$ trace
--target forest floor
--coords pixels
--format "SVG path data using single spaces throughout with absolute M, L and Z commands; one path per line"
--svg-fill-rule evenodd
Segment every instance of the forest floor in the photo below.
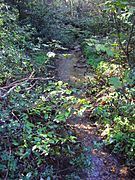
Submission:
M 69 121 L 69 122 L 74 128 L 77 133 L 80 140 L 83 146 L 88 149 L 92 149 L 86 153 L 86 157 L 89 158 L 91 157 L 91 165 L 90 167 L 85 169 L 81 174 L 81 179 L 84 180 L 129 180 L 133 179 L 128 176 L 128 168 L 122 165 L 121 164 L 119 160 L 114 156 L 110 154 L 110 153 L 105 147 L 101 146 L 98 147 L 98 143 L 102 142 L 103 141 L 101 136 L 99 132 L 100 128 L 100 125 L 97 125 L 95 121 L 90 118 L 90 116 L 89 112 L 85 112 L 83 116 L 84 117 L 71 117 Z M 85 95 L 85 91 L 87 79 L 87 75 L 93 79 L 94 75 L 92 71 L 87 65 L 85 58 L 84 58 L 80 49 L 77 45 L 73 50 L 65 52 L 58 52 L 57 57 L 55 61 L 57 74 L 57 78 L 62 81 L 70 84 L 73 88 L 77 88 L 80 93 L 79 98 L 83 97 L 84 98 L 88 99 L 89 98 Z

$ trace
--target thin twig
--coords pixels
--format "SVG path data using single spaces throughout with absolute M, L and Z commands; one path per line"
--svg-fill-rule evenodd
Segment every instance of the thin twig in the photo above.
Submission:
M 25 78 L 15 81 L 8 85 L 0 88 L 0 90 L 4 90 L 10 88 L 15 85 L 18 85 L 24 82 L 31 80 L 42 80 L 43 81 L 54 80 L 54 76 L 53 78 L 44 78 L 40 77 L 34 78 L 30 77 L 32 78 L 29 77 L 27 78 Z
M 116 13 L 114 13 L 114 19 L 116 27 L 117 34 L 119 42 L 119 44 L 122 50 L 127 57 L 127 55 L 126 50 L 124 48 L 121 42 L 120 31 L 119 26 L 117 20 Z
M 19 119 L 12 110 L 12 113 L 11 113 L 19 122 Z
M 129 36 L 128 40 L 127 41 L 126 47 L 124 49 L 124 46 L 122 44 L 120 35 L 120 31 L 119 26 L 117 20 L 116 13 L 114 13 L 114 19 L 116 27 L 117 34 L 119 43 L 120 46 L 125 55 L 126 55 L 128 63 L 129 63 L 129 48 L 130 42 L 132 38 L 132 34 L 134 29 L 135 24 L 135 20 L 133 20 L 133 22 Z
M 4 180 L 8 180 L 7 177 L 8 179 L 8 175 L 9 173 L 7 168 L 6 174 Z
M 9 93 L 15 89 L 18 85 L 17 85 L 13 86 L 13 87 L 8 90 L 10 91 L 7 91 L 3 96 L 2 94 L 1 98 L 5 98 Z
M 129 38 L 127 42 L 127 44 L 126 49 L 128 55 L 129 53 L 129 48 L 130 42 L 132 38 L 134 28 L 135 24 L 135 20 L 133 20 L 133 22 L 130 33 Z
M 32 89 L 36 84 L 36 81 L 33 85 L 25 89 L 27 90 L 27 91 Z
M 31 80 L 42 80 L 43 81 L 54 80 L 54 78 L 44 78 L 40 77 L 34 78 L 29 76 L 28 78 L 24 78 L 20 80 L 19 81 L 19 82 L 16 81 L 7 86 L 0 88 L 0 90 L 6 89 L 10 88 L 4 95 L 0 96 L 2 98 L 4 98 L 9 95 L 10 92 L 12 91 L 18 86 Z
M 18 80 L 17 80 L 13 82 L 8 85 L 1 88 L 0 89 L 2 90 L 7 89 L 15 85 L 16 84 L 26 80 L 29 80 L 31 77 L 32 79 L 32 77 L 34 73 L 34 70 L 30 75 L 29 77 Z

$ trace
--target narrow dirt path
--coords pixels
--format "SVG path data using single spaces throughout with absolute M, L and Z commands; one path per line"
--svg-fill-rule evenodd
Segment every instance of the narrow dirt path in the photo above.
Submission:
M 128 176 L 127 168 L 121 166 L 115 157 L 114 157 L 102 148 L 97 148 L 96 145 L 97 142 L 102 142 L 102 141 L 101 137 L 97 134 L 99 128 L 94 122 L 90 122 L 90 118 L 84 116 L 83 118 L 72 118 L 72 124 L 75 128 L 81 140 L 83 145 L 87 148 L 90 147 L 91 151 L 86 154 L 88 158 L 91 156 L 92 165 L 91 168 L 88 168 L 84 170 L 81 176 L 81 180 L 132 180 Z M 65 82 L 69 82 L 72 86 L 79 87 L 79 88 L 83 93 L 83 88 L 82 84 L 87 80 L 87 67 L 86 62 L 80 51 L 79 47 L 76 48 L 76 49 L 69 52 L 63 53 L 59 53 L 56 60 L 57 72 L 58 79 Z M 93 76 L 95 75 L 90 72 L 89 71 L 89 75 Z
M 71 51 L 67 53 L 63 53 L 56 55 L 58 56 L 56 60 L 57 72 L 58 72 L 57 77 L 58 75 L 59 80 L 61 80 L 65 82 L 75 83 L 76 82 L 78 83 L 84 81 L 86 70 L 87 72 L 87 67 L 85 61 L 85 60 L 81 54 L 79 50 L 79 48 L 78 48 L 75 50 Z

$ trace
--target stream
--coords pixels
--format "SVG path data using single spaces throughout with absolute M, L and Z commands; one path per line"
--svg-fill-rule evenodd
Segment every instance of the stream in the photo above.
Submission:
M 99 127 L 93 122 L 90 122 L 89 118 L 84 116 L 85 117 L 79 118 L 73 118 L 71 123 L 75 128 L 84 147 L 90 147 L 91 151 L 86 154 L 87 158 L 91 157 L 91 167 L 84 170 L 83 171 L 81 175 L 81 179 L 84 180 L 131 180 L 131 179 L 128 175 L 128 168 L 120 164 L 116 157 L 113 156 L 107 151 L 102 147 L 98 148 L 95 146 L 96 142 L 102 142 L 101 138 L 97 133 Z M 79 89 L 83 92 L 83 88 L 82 84 L 86 82 L 87 80 L 87 76 L 88 76 L 92 78 L 95 76 L 92 72 L 88 72 L 88 69 L 85 58 L 83 56 L 79 47 L 79 46 L 73 50 L 64 53 L 58 53 L 55 61 L 57 70 L 57 74 L 58 80 L 60 80 L 64 82 L 72 84 L 73 87 L 79 87 Z

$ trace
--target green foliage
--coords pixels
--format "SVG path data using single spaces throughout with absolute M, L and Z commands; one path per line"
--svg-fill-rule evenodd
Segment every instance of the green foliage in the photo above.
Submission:
M 47 77 L 47 68 L 46 66 L 52 56 L 54 57 L 54 53 L 48 54 L 45 50 L 43 41 L 38 37 L 39 41 L 35 43 L 35 39 L 33 40 L 36 30 L 29 24 L 22 26 L 18 25 L 18 11 L 4 3 L 1 6 L 1 18 L 0 22 L 2 26 L 0 31 L 1 37 L 1 42 L 2 51 L 0 55 L 0 69 L 1 73 L 0 78 L 0 145 L 0 177 L 3 179 L 38 179 L 42 177 L 47 179 L 60 177 L 64 178 L 67 174 L 71 174 L 73 172 L 77 172 L 84 165 L 85 157 L 82 145 L 78 142 L 75 134 L 67 121 L 73 113 L 80 115 L 88 108 L 87 102 L 74 96 L 72 89 L 69 88 L 68 84 L 64 84 L 63 82 L 53 82 L 51 77 Z M 78 109 L 75 108 L 75 104 L 79 105 Z M 64 169 L 70 168 L 71 170 L 67 171 Z
M 92 66 L 96 68 L 101 61 L 101 60 L 94 50 L 91 48 L 90 47 L 86 47 L 84 51 L 84 52 L 86 56 L 87 58 L 88 56 L 88 63 Z
M 46 55 L 47 54 L 41 53 L 36 53 L 34 57 L 33 58 L 36 64 L 43 65 L 47 62 L 48 58 Z
M 118 51 L 116 54 L 115 51 L 115 47 L 113 47 L 110 40 L 108 40 L 108 37 L 107 37 L 103 39 L 102 40 L 97 37 L 92 37 L 94 38 L 86 39 L 84 43 L 84 47 L 83 50 L 86 57 L 88 61 L 88 64 L 90 64 L 92 68 L 93 68 L 97 75 L 102 76 L 105 78 L 109 77 L 107 76 L 112 76 L 114 74 L 115 70 L 119 68 L 119 65 L 111 63 L 110 63 L 116 55 L 119 57 Z M 107 60 L 110 59 L 110 62 Z
M 117 93 L 119 94 L 112 96 L 110 103 L 109 103 L 102 107 L 98 108 L 97 107 L 96 113 L 98 117 L 100 117 L 102 122 L 106 124 L 106 128 L 103 133 L 103 134 L 107 135 L 107 138 L 106 143 L 112 148 L 113 152 L 118 153 L 126 158 L 126 156 L 129 158 L 125 159 L 127 162 L 132 164 L 134 160 L 134 155 L 135 147 L 134 138 L 135 134 L 134 129 L 135 129 L 134 124 L 134 120 L 135 116 L 134 109 L 135 108 L 134 104 L 133 104 L 128 101 L 129 102 L 125 102 L 125 96 L 129 98 L 131 93 L 123 94 L 120 92 Z
M 100 39 L 98 38 L 100 37 L 93 36 L 92 38 L 88 39 L 87 38 L 85 42 L 86 46 L 87 46 L 91 48 L 91 50 L 92 50 L 99 55 L 103 53 L 107 54 L 109 56 L 107 57 L 112 57 L 114 56 L 113 52 L 113 48 L 111 44 L 111 40 L 109 43 L 108 37 Z
M 82 1 L 72 3 L 58 1 L 60 2 L 53 1 L 51 5 L 41 1 L 11 1 L 5 0 L 10 6 L 3 1 L 0 6 L 1 10 L 0 15 L 0 35 L 1 39 L 0 44 L 1 48 L 0 59 L 0 149 L 0 175 L 2 179 L 37 179 L 41 178 L 50 179 L 80 179 L 79 174 L 80 169 L 89 166 L 91 160 L 86 160 L 85 152 L 82 147 L 69 123 L 70 119 L 73 115 L 81 116 L 87 108 L 91 108 L 91 111 L 99 123 L 103 124 L 102 135 L 105 139 L 105 143 L 114 153 L 118 153 L 124 157 L 127 163 L 132 164 L 134 163 L 135 140 L 134 142 L 135 132 L 134 121 L 135 117 L 134 108 L 135 110 L 134 99 L 135 92 L 134 87 L 135 78 L 134 63 L 134 41 L 135 37 L 134 24 L 134 4 L 125 0 L 107 1 L 101 5 L 105 6 L 99 9 L 94 6 L 94 12 L 85 10 Z M 47 66 L 51 58 L 55 57 L 55 51 L 60 49 L 67 50 L 61 46 L 73 47 L 76 41 L 84 42 L 84 53 L 88 61 L 96 74 L 87 86 L 87 91 L 93 100 L 93 106 L 88 103 L 86 99 L 80 99 L 74 96 L 74 90 L 69 85 L 62 82 L 54 82 L 52 77 L 48 77 L 48 71 Z M 97 148 L 101 145 L 96 144 Z
M 110 82 L 109 80 L 110 84 L 112 84 L 117 90 L 117 88 L 121 88 L 122 86 L 122 84 L 120 80 L 116 77 L 114 77 L 110 78 Z
M 45 172 L 47 167 L 53 167 L 53 172 L 52 177 L 55 177 L 55 173 L 64 167 L 65 168 L 69 166 L 80 168 L 81 164 L 85 161 L 85 156 L 80 154 L 83 153 L 81 145 L 77 143 L 77 139 L 75 135 L 71 130 L 70 126 L 68 126 L 66 121 L 70 116 L 74 112 L 79 113 L 79 109 L 74 109 L 74 105 L 78 103 L 82 106 L 84 102 L 72 96 L 72 91 L 68 89 L 66 83 L 65 85 L 61 82 L 55 82 L 57 83 L 50 82 L 49 84 L 44 86 L 43 94 L 40 97 L 40 86 L 36 88 L 34 92 L 24 92 L 22 95 L 23 99 L 18 98 L 21 89 L 17 93 L 17 89 L 11 94 L 10 98 L 10 102 L 12 105 L 7 106 L 3 114 L 3 107 L 5 102 L 1 103 L 1 113 L 0 113 L 2 125 L 0 129 L 1 145 L 0 153 L 1 163 L 1 168 L 0 173 L 3 178 L 8 170 L 8 178 L 16 178 L 27 177 L 29 174 L 31 178 L 37 178 L 41 176 L 43 177 L 47 177 Z M 34 101 L 34 97 L 38 90 L 39 97 Z M 79 155 L 83 156 L 83 158 L 77 160 Z M 27 100 L 28 96 L 29 97 L 30 104 Z M 59 166 L 55 164 L 59 162 Z M 27 106 L 27 110 L 25 109 Z M 82 112 L 82 108 L 80 109 Z
M 93 111 L 93 115 L 97 117 L 97 122 L 104 125 L 104 127 L 101 135 L 106 139 L 105 142 L 108 147 L 115 153 L 119 154 L 119 156 L 123 156 L 126 162 L 131 165 L 134 163 L 135 141 L 134 143 L 135 132 L 135 128 L 134 123 L 135 115 L 134 110 L 135 106 L 133 101 L 134 95 L 134 70 L 127 69 L 123 68 L 115 62 L 118 59 L 111 61 L 98 61 L 99 57 L 101 60 L 101 53 L 97 54 L 97 48 L 93 47 L 93 43 L 89 43 L 84 49 L 85 54 L 88 59 L 89 63 L 95 71 L 97 76 L 89 85 L 90 87 L 90 92 L 92 96 L 94 93 L 97 98 L 93 99 L 96 101 L 96 106 Z M 101 52 L 102 50 L 103 46 L 98 46 Z M 95 55 L 92 60 L 93 50 Z M 105 60 L 107 55 L 107 54 L 103 56 Z M 132 71 L 132 77 L 130 74 Z M 93 90 L 91 90 L 91 86 Z M 96 91 L 94 91 L 95 87 Z
M 0 84 L 4 84 L 7 80 L 14 79 L 16 78 L 16 76 L 19 78 L 24 76 L 28 74 L 28 73 L 32 71 L 32 66 L 30 62 L 30 58 L 25 54 L 25 50 L 28 46 L 30 48 L 32 47 L 32 43 L 30 40 L 30 38 L 33 32 L 30 25 L 25 26 L 23 27 L 19 27 L 16 22 L 17 22 L 18 12 L 14 9 L 10 10 L 10 7 L 6 5 L 2 4 L 1 7 L 1 19 L 2 27 L 0 31 L 1 37 L 1 42 L 0 42 L 2 49 L 0 56 L 0 67 L 1 71 L 0 80 Z M 26 42 L 29 41 L 28 43 Z
M 134 65 L 134 47 L 133 43 L 135 35 L 135 31 L 134 28 L 135 24 L 134 15 L 135 11 L 134 8 L 134 4 L 132 1 L 130 2 L 126 0 L 119 0 L 115 1 L 106 1 L 105 4 L 105 13 L 108 13 L 109 17 L 109 21 L 113 21 L 114 23 L 113 31 L 109 33 L 117 40 L 121 52 L 125 57 L 125 59 L 133 69 Z

